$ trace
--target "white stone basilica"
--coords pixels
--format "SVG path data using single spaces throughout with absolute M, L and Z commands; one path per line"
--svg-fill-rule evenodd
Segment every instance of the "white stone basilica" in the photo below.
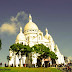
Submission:
M 22 27 L 20 27 L 20 32 L 17 36 L 15 42 L 16 43 L 22 43 L 24 45 L 29 45 L 31 47 L 35 45 L 36 44 L 43 44 L 47 47 L 49 47 L 51 51 L 52 51 L 57 55 L 58 59 L 56 60 L 56 64 L 61 64 L 66 63 L 64 61 L 64 57 L 60 52 L 57 45 L 55 44 L 53 38 L 52 37 L 48 32 L 47 27 L 45 31 L 46 31 L 46 35 L 44 36 L 42 31 L 41 33 L 41 29 L 40 31 L 38 27 L 33 21 L 32 23 L 32 18 L 30 14 L 29 16 L 29 22 L 25 25 L 24 30 L 24 34 L 22 31 Z M 19 63 L 20 64 L 20 67 L 23 67 L 23 64 L 26 64 L 26 58 L 25 54 L 22 58 L 21 57 L 21 53 L 20 52 L 18 57 L 18 55 L 15 55 L 17 54 L 12 52 L 12 51 L 8 51 L 10 52 L 9 57 L 11 57 L 11 59 L 9 61 L 9 66 L 11 66 L 13 64 L 14 67 L 16 65 L 17 68 Z M 35 53 L 32 53 L 32 64 L 35 64 L 36 66 L 37 60 L 37 56 L 39 56 Z M 19 60 L 20 58 L 22 59 L 20 61 L 20 63 Z M 42 65 L 44 62 L 43 60 Z

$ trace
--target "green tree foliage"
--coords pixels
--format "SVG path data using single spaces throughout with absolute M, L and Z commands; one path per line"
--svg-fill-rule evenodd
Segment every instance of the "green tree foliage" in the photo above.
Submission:
M 42 44 L 37 44 L 32 47 L 35 52 L 40 54 L 39 58 L 41 59 L 44 58 L 50 57 L 52 59 L 57 59 L 57 56 L 54 52 L 50 51 L 51 50 L 44 45 Z
M 32 52 L 32 50 L 29 45 L 24 45 L 21 51 L 21 54 L 24 55 L 28 56 L 28 54 Z
M 42 58 L 47 58 L 48 57 L 50 53 L 50 49 L 45 46 L 46 45 L 41 44 L 37 44 L 35 45 L 31 48 L 35 51 L 33 52 L 39 53 Z
M 10 46 L 10 50 L 15 51 L 16 52 L 21 51 L 21 50 L 24 46 L 21 44 L 14 44 Z
M 27 55 L 32 52 L 36 52 L 36 53 L 40 54 L 41 58 L 46 58 L 50 56 L 52 60 L 53 59 L 57 59 L 57 56 L 54 52 L 50 51 L 51 50 L 44 45 L 42 44 L 37 44 L 30 48 L 30 46 L 28 45 L 18 44 L 14 44 L 10 46 L 10 50 L 14 51 L 18 53 L 20 51 L 22 55 Z
M 57 55 L 52 51 L 51 50 L 50 55 L 51 59 L 58 59 Z
M 52 51 L 50 53 L 50 57 L 52 61 L 52 64 L 56 64 L 56 61 L 54 60 L 58 59 L 57 55 Z
M 19 44 L 14 44 L 10 46 L 10 50 L 14 51 L 12 52 L 18 52 L 15 54 L 19 54 L 20 51 L 21 53 L 21 55 L 26 55 L 27 57 L 29 53 L 33 51 L 32 50 L 29 45 L 25 45 L 21 44 L 17 43 Z

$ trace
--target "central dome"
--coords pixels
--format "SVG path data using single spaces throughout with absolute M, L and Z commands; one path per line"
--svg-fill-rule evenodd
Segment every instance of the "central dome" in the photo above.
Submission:
M 36 24 L 32 22 L 29 22 L 25 25 L 24 30 L 24 31 L 27 30 L 38 30 L 38 28 Z
M 38 30 L 38 29 L 37 25 L 33 22 L 32 23 L 32 18 L 30 14 L 29 17 L 29 22 L 25 25 L 24 30 L 24 32 L 30 30 Z

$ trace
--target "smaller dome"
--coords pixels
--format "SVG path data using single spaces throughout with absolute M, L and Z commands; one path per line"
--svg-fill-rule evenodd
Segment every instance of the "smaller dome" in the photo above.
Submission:
M 25 37 L 23 33 L 19 33 L 17 36 L 16 40 L 23 41 L 25 40 Z
M 22 32 L 22 27 L 20 27 L 20 33 L 17 35 L 16 40 L 17 41 L 24 41 L 25 39 L 25 37 L 23 33 Z
M 48 40 L 51 42 L 53 42 L 53 39 L 51 35 L 49 34 Z
M 49 33 L 49 39 L 52 39 L 51 35 Z
M 47 40 L 49 35 L 47 34 L 46 34 L 45 37 Z

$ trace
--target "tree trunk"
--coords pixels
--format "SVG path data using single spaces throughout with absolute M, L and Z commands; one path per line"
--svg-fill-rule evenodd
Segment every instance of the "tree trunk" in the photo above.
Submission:
M 31 54 L 30 52 L 28 61 L 28 63 L 29 61 L 28 66 L 31 67 L 31 56 L 32 58 Z

